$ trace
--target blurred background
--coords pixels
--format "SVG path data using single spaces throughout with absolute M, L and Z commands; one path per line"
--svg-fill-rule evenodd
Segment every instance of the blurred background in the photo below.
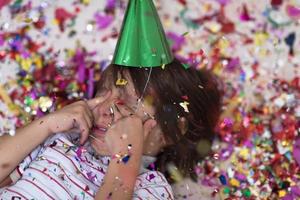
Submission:
M 172 186 L 177 199 L 283 199 L 287 200 L 300 199 L 300 141 L 299 136 L 300 120 L 300 79 L 299 75 L 300 57 L 300 0 L 154 0 L 173 52 L 186 64 L 199 68 L 207 68 L 222 78 L 225 91 L 223 114 L 217 129 L 218 136 L 213 146 L 213 154 L 194 167 L 200 178 L 196 184 L 182 177 L 175 167 L 172 173 L 178 182 Z M 0 0 L 0 135 L 6 134 L 15 135 L 15 129 L 38 117 L 78 99 L 92 97 L 95 83 L 101 76 L 101 72 L 111 61 L 127 3 L 127 0 Z M 205 142 L 199 140 L 199 154 L 207 152 Z

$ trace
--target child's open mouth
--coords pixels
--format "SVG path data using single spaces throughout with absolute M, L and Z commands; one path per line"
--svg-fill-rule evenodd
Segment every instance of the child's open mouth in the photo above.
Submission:
M 106 133 L 107 130 L 108 129 L 103 126 L 99 126 L 95 125 L 92 130 L 93 130 L 93 133 L 96 137 L 97 135 L 102 136 Z

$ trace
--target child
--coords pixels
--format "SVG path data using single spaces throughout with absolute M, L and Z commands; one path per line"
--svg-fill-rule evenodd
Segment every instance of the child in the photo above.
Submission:
M 90 100 L 76 102 L 34 121 L 28 125 L 18 130 L 14 137 L 4 136 L 0 138 L 0 181 L 2 189 L 0 193 L 2 199 L 152 199 L 174 199 L 171 188 L 164 175 L 169 176 L 166 165 L 173 163 L 183 175 L 195 178 L 193 167 L 204 155 L 198 154 L 196 150 L 197 145 L 200 140 L 210 143 L 214 136 L 213 130 L 220 113 L 221 94 L 212 75 L 204 71 L 198 71 L 193 68 L 185 69 L 179 61 L 173 58 L 152 1 L 131 0 L 127 10 L 121 33 L 112 63 L 103 73 L 94 98 Z M 154 165 L 156 170 L 148 170 Z

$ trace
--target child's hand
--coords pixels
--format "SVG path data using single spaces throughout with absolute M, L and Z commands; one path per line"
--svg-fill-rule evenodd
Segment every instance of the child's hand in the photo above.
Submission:
M 111 155 L 127 153 L 128 149 L 128 145 L 133 148 L 139 150 L 141 150 L 143 146 L 144 135 L 143 132 L 143 127 L 142 120 L 135 116 L 129 116 L 123 118 L 119 120 L 110 128 L 108 130 L 105 137 L 106 143 L 111 154 Z
M 94 118 L 92 112 L 93 109 L 99 104 L 106 100 L 110 96 L 111 92 L 110 91 L 105 94 L 106 95 L 101 97 L 97 97 L 86 101 L 78 101 L 74 103 L 68 105 L 63 108 L 52 113 L 46 116 L 50 134 L 61 132 L 65 132 L 75 128 L 80 130 L 81 136 L 80 140 L 80 144 L 84 143 L 88 137 L 89 131 L 92 127 L 94 122 Z
M 152 119 L 149 119 L 143 122 L 141 117 L 137 116 L 138 115 L 132 114 L 134 112 L 129 108 L 125 106 L 118 106 L 114 113 L 115 115 L 116 122 L 110 127 L 106 133 L 105 139 L 111 155 L 119 154 L 123 154 L 127 153 L 129 147 L 132 151 L 143 150 L 144 144 L 149 134 L 156 124 L 156 121 Z

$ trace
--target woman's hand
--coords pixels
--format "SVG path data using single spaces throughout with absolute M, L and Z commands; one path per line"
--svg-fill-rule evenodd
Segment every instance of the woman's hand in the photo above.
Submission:
M 96 106 L 106 100 L 110 96 L 111 92 L 109 90 L 104 96 L 98 97 L 85 101 L 78 101 L 74 103 L 68 105 L 61 109 L 49 114 L 49 115 L 45 116 L 46 122 L 48 126 L 49 132 L 51 134 L 59 132 L 65 132 L 75 128 L 79 130 L 81 134 L 80 145 L 84 143 L 88 137 L 89 131 L 92 127 L 94 122 L 92 111 Z

